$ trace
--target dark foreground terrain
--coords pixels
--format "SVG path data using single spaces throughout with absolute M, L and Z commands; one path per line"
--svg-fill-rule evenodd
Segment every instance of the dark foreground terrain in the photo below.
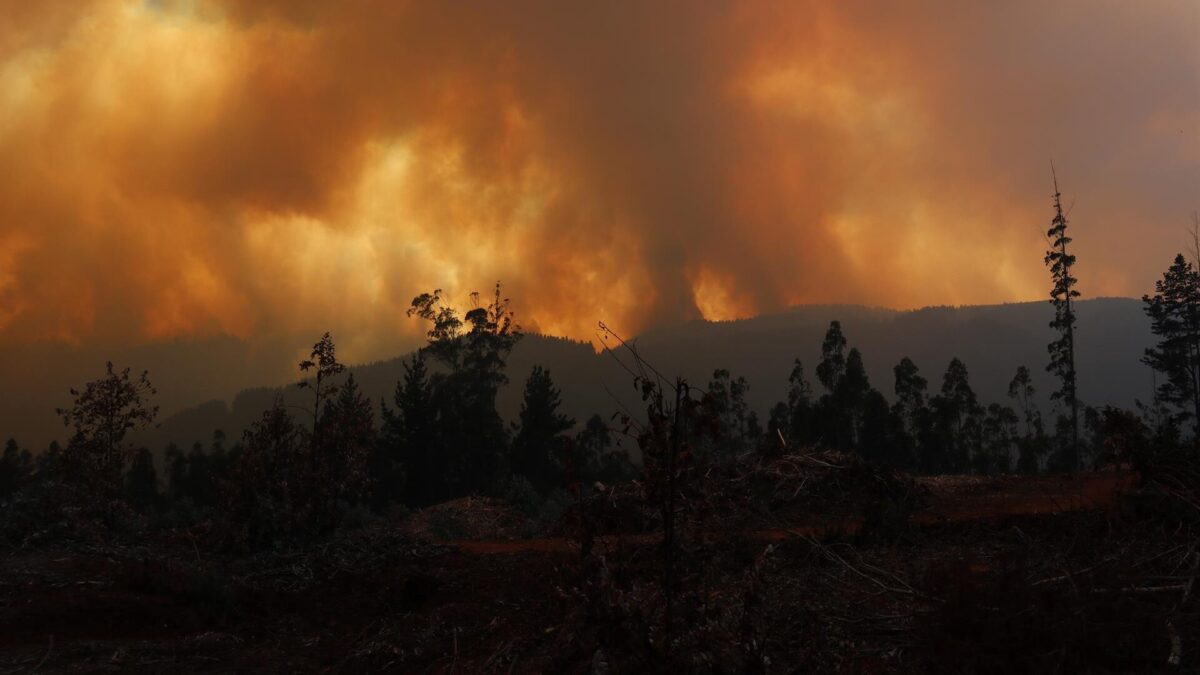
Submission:
M 1194 587 L 1200 556 L 1195 532 L 1145 514 L 1161 507 L 1128 473 L 996 478 L 942 477 L 916 482 L 921 501 L 899 519 L 827 512 L 823 517 L 730 528 L 706 522 L 681 539 L 677 586 L 668 603 L 660 577 L 661 535 L 653 532 L 508 538 L 504 506 L 487 500 L 463 500 L 408 517 L 376 521 L 322 543 L 248 556 L 206 553 L 186 531 L 148 547 L 72 542 L 7 550 L 0 559 L 0 672 L 293 672 L 297 671 L 494 672 L 642 672 L 669 669 L 708 672 L 1075 672 L 1186 671 L 1200 666 L 1200 615 Z M 674 635 L 663 636 L 662 611 L 676 616 Z M 446 542 L 447 533 L 471 538 Z

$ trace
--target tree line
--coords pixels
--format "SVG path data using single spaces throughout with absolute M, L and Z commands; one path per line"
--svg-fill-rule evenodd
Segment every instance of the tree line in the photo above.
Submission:
M 232 542 L 254 545 L 333 529 L 357 509 L 417 508 L 472 494 L 499 495 L 534 510 L 551 496 L 563 502 L 565 490 L 585 491 L 596 482 L 616 483 L 633 477 L 636 471 L 627 453 L 616 444 L 607 423 L 597 414 L 581 425 L 561 412 L 561 393 L 548 370 L 535 366 L 525 382 L 519 420 L 508 425 L 496 410 L 497 391 L 508 382 L 507 357 L 522 334 L 499 284 L 487 304 L 475 293 L 465 313 L 445 304 L 440 290 L 414 297 L 408 313 L 428 323 L 427 344 L 408 359 L 390 401 L 370 402 L 338 359 L 333 336 L 324 334 L 298 368 L 305 377 L 297 386 L 310 394 L 305 405 L 291 406 L 280 397 L 230 446 L 223 431 L 215 431 L 208 448 L 199 443 L 186 453 L 172 443 L 163 453 L 163 480 L 159 479 L 151 450 L 128 445 L 128 434 L 151 425 L 157 414 L 148 373 L 134 374 L 107 364 L 105 376 L 72 393 L 72 405 L 58 411 L 71 435 L 65 447 L 55 443 L 36 457 L 10 439 L 0 462 L 0 500 L 9 500 L 23 490 L 44 499 L 113 513 L 115 504 L 185 523 L 218 519 Z
M 163 453 L 161 481 L 150 449 L 130 447 L 128 435 L 153 423 L 158 411 L 149 375 L 107 365 L 104 376 L 71 393 L 72 404 L 57 411 L 71 434 L 65 446 L 54 443 L 36 456 L 10 438 L 0 459 L 0 501 L 49 500 L 117 514 L 119 505 L 183 522 L 220 519 L 232 541 L 252 544 L 332 529 L 357 511 L 421 507 L 472 494 L 493 494 L 534 507 L 595 484 L 629 480 L 639 471 L 618 441 L 621 431 L 597 414 L 581 425 L 561 412 L 561 395 L 548 370 L 535 366 L 526 378 L 519 418 L 509 425 L 496 410 L 497 392 L 508 383 L 507 358 L 523 334 L 498 283 L 485 303 L 476 292 L 465 312 L 448 305 L 440 290 L 416 296 L 407 312 L 427 324 L 426 343 L 404 363 L 404 373 L 389 401 L 368 401 L 338 358 L 333 338 L 326 332 L 298 368 L 305 378 L 297 384 L 311 396 L 303 406 L 288 406 L 280 398 L 232 444 L 222 431 L 186 452 L 172 444 Z M 851 345 L 838 320 L 827 327 L 812 386 L 803 362 L 794 360 L 784 398 L 770 409 L 764 426 L 745 401 L 749 383 L 724 369 L 716 370 L 698 400 L 712 433 L 700 435 L 691 451 L 722 461 L 751 453 L 767 456 L 820 446 L 855 453 L 869 461 L 923 474 L 1071 471 L 1099 464 L 1135 445 L 1140 453 L 1182 448 L 1195 452 L 1200 426 L 1200 271 L 1181 252 L 1142 302 L 1157 341 L 1142 357 L 1159 378 L 1153 400 L 1130 411 L 1084 405 L 1077 397 L 1075 302 L 1079 297 L 1067 221 L 1056 182 L 1045 262 L 1051 274 L 1056 337 L 1048 346 L 1048 370 L 1058 382 L 1048 414 L 1039 409 L 1032 372 L 1026 365 L 1015 369 L 1004 403 L 983 404 L 971 386 L 967 364 L 954 357 L 934 385 L 907 356 L 894 366 L 890 399 L 867 378 L 863 354 Z

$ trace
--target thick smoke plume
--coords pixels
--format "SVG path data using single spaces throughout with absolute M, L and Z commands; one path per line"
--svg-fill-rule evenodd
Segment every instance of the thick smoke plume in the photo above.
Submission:
M 440 286 L 457 298 L 502 278 L 527 328 L 589 339 L 598 318 L 632 331 L 665 321 L 692 317 L 731 318 L 805 302 L 854 302 L 894 307 L 1033 299 L 1045 294 L 1042 234 L 1051 215 L 1049 161 L 1055 159 L 1072 212 L 1083 290 L 1089 295 L 1142 293 L 1183 243 L 1200 176 L 1200 4 L 1180 2 L 602 2 L 508 2 L 0 0 L 0 326 L 0 341 L 139 342 L 223 333 L 248 338 L 299 330 L 340 329 L 350 359 L 392 353 L 419 330 L 402 313 L 414 293 Z

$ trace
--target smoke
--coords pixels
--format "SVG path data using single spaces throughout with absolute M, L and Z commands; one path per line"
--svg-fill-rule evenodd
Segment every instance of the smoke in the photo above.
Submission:
M 632 332 L 666 320 L 739 317 L 801 303 L 852 302 L 897 307 L 1036 299 L 1048 289 L 1041 260 L 1050 209 L 1052 157 L 1072 211 L 1082 289 L 1088 295 L 1141 294 L 1181 246 L 1200 180 L 1200 5 L 1168 2 L 869 3 L 865 2 L 394 2 L 0 0 L 0 229 L 0 342 L 130 343 L 223 334 L 246 338 L 336 327 L 350 359 L 386 355 L 420 331 L 403 313 L 415 293 L 440 287 L 459 300 L 502 279 L 526 328 L 587 339 L 599 318 Z

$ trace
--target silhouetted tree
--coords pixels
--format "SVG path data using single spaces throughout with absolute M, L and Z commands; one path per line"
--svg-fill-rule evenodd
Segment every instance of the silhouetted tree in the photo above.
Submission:
M 861 406 L 861 427 L 858 440 L 858 452 L 866 459 L 875 463 L 896 467 L 904 467 L 910 463 L 902 420 L 893 411 L 889 406 L 885 396 L 876 389 L 871 388 L 863 396 Z
M 166 461 L 167 477 L 166 496 L 173 505 L 187 509 L 196 508 L 207 510 L 219 507 L 222 485 L 228 480 L 241 449 L 225 450 L 226 435 L 222 430 L 214 430 L 209 451 L 199 443 L 194 444 L 190 452 L 185 454 L 173 443 L 166 448 L 164 455 Z
M 986 474 L 1008 473 L 1011 468 L 1012 450 L 1018 446 L 1019 436 L 1018 429 L 1019 419 L 1016 412 L 1011 408 L 997 403 L 993 403 L 988 406 L 982 422 L 982 439 L 979 453 L 973 463 L 975 472 Z
M 174 442 L 170 442 L 164 449 L 163 454 L 166 472 L 166 496 L 170 502 L 179 502 L 189 497 L 189 469 L 187 456 Z
M 1180 447 L 1182 442 L 1182 433 L 1178 420 L 1178 415 L 1162 403 L 1156 395 L 1151 404 L 1147 405 L 1139 400 L 1134 401 L 1139 415 L 1144 420 L 1148 431 L 1150 447 L 1156 450 L 1167 449 L 1176 449 Z
M 430 322 L 428 353 L 450 371 L 435 374 L 431 379 L 434 406 L 436 410 L 438 447 L 424 450 L 443 453 L 447 467 L 446 489 L 449 494 L 462 494 L 488 490 L 499 483 L 501 462 L 507 451 L 508 438 L 504 423 L 497 412 L 495 402 L 499 387 L 507 382 L 505 371 L 507 357 L 521 336 L 520 328 L 514 321 L 509 300 L 501 296 L 500 284 L 496 284 L 494 299 L 487 306 L 480 306 L 478 292 L 471 295 L 474 306 L 460 320 L 456 311 L 443 305 L 440 290 L 414 297 L 408 314 Z
M 299 363 L 302 373 L 313 371 L 313 376 L 298 383 L 298 387 L 310 389 L 313 393 L 311 433 L 301 433 L 280 401 L 246 434 L 246 449 L 239 467 L 240 481 L 254 475 L 266 480 L 269 488 L 265 500 L 261 493 L 248 500 L 248 493 L 254 490 L 243 485 L 243 504 L 253 501 L 269 510 L 280 509 L 290 513 L 273 525 L 290 528 L 314 532 L 325 531 L 337 524 L 342 504 L 354 502 L 363 496 L 367 487 L 367 464 L 376 445 L 373 414 L 370 403 L 360 392 L 352 374 L 341 385 L 333 380 L 346 369 L 337 359 L 335 343 L 327 331 L 313 347 L 310 358 Z
M 585 423 L 582 429 L 577 432 L 575 439 L 575 448 L 581 463 L 584 467 L 591 464 L 613 445 L 612 435 L 603 418 L 598 414 L 593 414 Z M 582 467 L 579 472 L 582 478 L 587 477 L 588 470 Z
M 813 422 L 814 406 L 812 389 L 805 377 L 804 368 L 800 359 L 795 359 L 788 381 L 787 401 L 778 403 L 771 411 L 768 422 L 768 434 L 763 443 L 763 447 L 773 452 L 780 449 L 780 436 L 787 446 L 799 448 L 814 441 L 814 426 Z
M 920 374 L 917 366 L 910 358 L 904 357 L 894 368 L 894 392 L 896 399 L 892 409 L 893 415 L 899 425 L 899 431 L 896 436 L 897 451 L 902 457 L 900 467 L 921 467 L 920 440 L 930 437 L 932 421 L 927 402 L 927 379 Z
M 123 468 L 132 450 L 123 443 L 128 433 L 149 426 L 157 415 L 158 407 L 149 405 L 149 398 L 156 393 L 145 372 L 135 379 L 128 368 L 115 372 L 112 362 L 106 362 L 106 376 L 86 384 L 83 390 L 69 390 L 74 399 L 71 407 L 56 409 L 65 426 L 74 428 L 74 433 L 61 458 L 65 478 L 77 486 L 91 488 L 114 496 L 120 491 Z
M 938 434 L 941 438 L 950 470 L 958 472 L 966 470 L 970 465 L 971 459 L 980 446 L 981 427 L 980 420 L 981 410 L 975 394 L 970 386 L 967 368 L 961 360 L 953 357 L 944 376 L 940 395 L 934 398 L 932 405 L 936 414 Z
M 852 348 L 846 358 L 843 374 L 837 381 L 836 389 L 833 395 L 835 416 L 837 427 L 835 436 L 838 440 L 838 447 L 859 449 L 864 427 L 863 413 L 867 395 L 872 391 L 860 351 L 856 348 Z
M 159 504 L 160 497 L 157 474 L 152 453 L 148 449 L 142 448 L 133 453 L 133 459 L 124 479 L 125 496 L 130 505 L 141 512 L 148 512 L 157 508 Z
M 64 471 L 63 466 L 63 458 L 64 452 L 58 441 L 51 441 L 44 452 L 38 454 L 35 460 L 35 478 L 40 483 L 51 482 L 61 480 Z
M 1019 366 L 1008 387 L 1008 396 L 1018 405 L 1024 421 L 1024 433 L 1018 441 L 1018 455 L 1017 470 L 1022 473 L 1035 473 L 1039 470 L 1040 458 L 1045 453 L 1045 437 L 1042 419 L 1036 403 L 1034 387 L 1029 369 L 1025 366 Z
M 732 378 L 729 371 L 725 369 L 716 369 L 708 385 L 706 394 L 702 401 L 710 418 L 716 420 L 718 427 L 712 445 L 718 456 L 727 457 L 756 448 L 762 435 L 762 431 L 757 416 L 749 407 L 745 399 L 750 386 L 744 377 Z
M 1065 425 L 1068 435 L 1063 448 L 1065 465 L 1074 471 L 1078 466 L 1079 442 L 1079 404 L 1077 396 L 1077 376 L 1075 362 L 1075 330 L 1076 316 L 1072 302 L 1081 295 L 1075 288 L 1077 280 L 1071 273 L 1077 257 L 1068 253 L 1068 246 L 1072 240 L 1067 234 L 1068 223 L 1062 208 L 1061 197 L 1055 176 L 1054 208 L 1056 213 L 1047 234 L 1051 248 L 1045 253 L 1045 263 L 1050 269 L 1052 279 L 1051 302 L 1055 308 L 1055 318 L 1049 325 L 1058 332 L 1059 337 L 1047 345 L 1051 360 L 1046 370 L 1053 373 L 1060 379 L 1060 388 L 1051 394 L 1052 399 L 1061 402 L 1066 408 L 1068 417 Z
M 561 485 L 560 466 L 568 439 L 565 435 L 575 424 L 574 420 L 560 413 L 561 393 L 554 385 L 548 370 L 535 365 L 525 385 L 517 429 L 512 448 L 511 467 L 514 474 L 524 476 L 536 490 L 544 494 L 554 487 Z
M 830 325 L 825 335 L 822 346 L 822 356 L 817 368 L 817 377 L 828 392 L 835 393 L 846 368 L 846 361 L 845 350 L 847 346 L 847 341 L 842 332 L 840 322 L 835 320 Z
M 244 448 L 224 489 L 225 513 L 239 529 L 239 539 L 252 546 L 269 543 L 291 535 L 305 527 L 301 506 L 305 500 L 304 489 L 307 485 L 305 478 L 309 463 L 304 460 L 310 444 L 309 433 L 294 420 L 281 401 L 277 399 L 274 405 L 246 430 L 243 439 Z
M 1200 276 L 1195 267 L 1180 253 L 1155 286 L 1155 294 L 1143 296 L 1144 309 L 1151 322 L 1151 329 L 1159 341 L 1154 347 L 1146 349 L 1142 361 L 1166 378 L 1157 386 L 1156 399 L 1173 410 L 1178 424 L 1193 421 L 1193 436 L 1200 438 Z
M 1149 462 L 1151 455 L 1150 429 L 1146 423 L 1145 416 L 1129 411 L 1106 406 L 1102 415 L 1103 433 L 1107 448 L 1112 454 L 1111 459 L 1117 462 L 1128 462 L 1143 476 L 1150 469 Z
M 857 448 L 862 429 L 862 414 L 865 397 L 870 388 L 860 352 L 855 348 L 847 354 L 842 354 L 841 349 L 846 344 L 835 321 L 826 337 L 824 355 L 818 370 L 823 383 L 830 391 L 818 400 L 814 417 L 815 426 L 818 432 L 815 440 L 820 440 L 837 449 L 852 450 Z
M 1095 469 L 1106 460 L 1104 419 L 1101 411 L 1090 405 L 1084 408 L 1084 428 L 1086 432 L 1085 441 L 1081 446 L 1081 466 Z
M 344 365 L 338 362 L 336 356 L 336 349 L 330 333 L 326 332 L 319 341 L 315 343 L 309 358 L 299 363 L 300 370 L 305 373 L 315 369 L 315 374 L 311 380 L 305 379 L 296 385 L 301 388 L 311 388 L 313 395 L 313 407 L 311 411 L 313 422 L 311 439 L 315 447 L 321 442 L 322 403 L 338 394 L 339 385 L 329 381 L 345 370 Z
M 605 484 L 613 484 L 628 481 L 636 475 L 636 470 L 625 450 L 614 446 L 611 433 L 603 418 L 598 415 L 592 415 L 587 421 L 584 426 L 576 435 L 575 446 L 576 479 L 586 483 L 598 481 Z
M 927 380 L 919 374 L 919 370 L 915 363 L 908 357 L 904 357 L 893 369 L 895 379 L 894 392 L 896 399 L 894 406 L 897 413 L 905 422 L 905 426 L 909 433 L 915 435 L 917 430 L 919 413 L 926 407 L 927 389 Z
M 428 505 L 447 494 L 447 476 L 449 468 L 437 437 L 437 411 L 423 350 L 417 350 L 404 366 L 404 379 L 398 383 L 393 399 L 396 410 L 383 409 L 382 445 L 388 449 L 386 484 L 391 486 L 393 499 L 399 499 L 400 489 L 404 490 L 404 501 L 412 506 Z
M 323 437 L 315 447 L 317 455 L 311 463 L 313 472 L 310 477 L 309 498 L 315 500 L 313 506 L 314 516 L 322 527 L 330 527 L 338 521 L 340 504 L 353 503 L 365 496 L 368 485 L 367 467 L 370 455 L 377 443 L 371 403 L 360 391 L 351 373 L 334 398 L 328 403 L 322 416 L 321 426 Z
M 816 418 L 821 439 L 835 448 L 852 449 L 856 443 L 856 416 L 861 397 L 869 387 L 863 387 L 865 375 L 862 366 L 862 356 L 856 349 L 846 355 L 846 337 L 841 332 L 841 322 L 831 322 L 821 345 L 821 363 L 817 363 L 817 378 L 827 391 L 817 402 Z M 854 380 L 846 383 L 847 374 Z M 856 363 L 851 364 L 851 358 L 856 359 Z
M 499 387 L 508 381 L 504 373 L 506 357 L 521 336 L 520 327 L 515 323 L 509 299 L 501 297 L 501 285 L 496 283 L 493 300 L 486 306 L 479 306 L 480 294 L 476 292 L 470 294 L 473 306 L 460 321 L 455 309 L 442 305 L 441 289 L 414 297 L 408 312 L 408 316 L 416 316 L 433 324 L 427 334 L 430 354 L 454 371 L 467 371 L 479 376 L 485 385 Z
M 6 443 L 0 461 L 0 500 L 11 498 L 17 491 L 29 481 L 33 473 L 33 461 L 31 453 L 27 450 L 21 449 L 16 441 L 10 438 Z
M 637 377 L 634 383 L 640 387 L 647 409 L 646 421 L 639 431 L 638 442 L 642 452 L 647 501 L 657 507 L 661 516 L 663 564 L 662 589 L 664 604 L 662 628 L 664 663 L 670 663 L 675 619 L 674 607 L 680 593 L 679 574 L 680 542 L 687 523 L 687 506 L 680 498 L 680 493 L 697 467 L 698 455 L 688 450 L 711 425 L 699 402 L 692 397 L 692 389 L 684 379 L 677 378 L 672 387 L 666 388 L 658 378 Z
M 1029 369 L 1023 365 L 1018 367 L 1008 386 L 1008 397 L 1018 405 L 1024 421 L 1026 435 L 1033 435 L 1034 431 L 1041 426 L 1041 420 L 1040 413 L 1037 408 L 1035 396 L 1036 392 Z

